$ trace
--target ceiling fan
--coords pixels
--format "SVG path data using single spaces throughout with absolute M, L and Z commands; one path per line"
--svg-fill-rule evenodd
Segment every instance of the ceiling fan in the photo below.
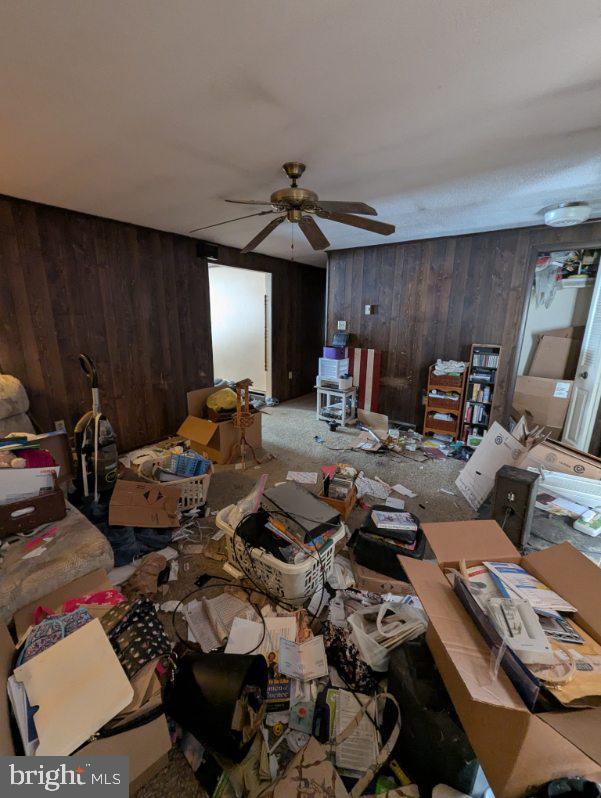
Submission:
M 366 230 L 383 235 L 389 235 L 395 231 L 394 225 L 362 217 L 378 215 L 373 207 L 361 202 L 329 201 L 320 200 L 315 192 L 309 189 L 298 187 L 297 182 L 305 170 L 305 164 L 298 162 L 287 162 L 282 167 L 291 182 L 290 187 L 279 189 L 273 192 L 269 201 L 251 200 L 225 200 L 231 203 L 249 205 L 272 206 L 266 210 L 199 228 L 189 231 L 192 233 L 252 217 L 273 214 L 281 214 L 269 222 L 240 252 L 245 253 L 252 251 L 285 220 L 298 225 L 314 250 L 323 250 L 331 245 L 315 221 L 315 216 Z

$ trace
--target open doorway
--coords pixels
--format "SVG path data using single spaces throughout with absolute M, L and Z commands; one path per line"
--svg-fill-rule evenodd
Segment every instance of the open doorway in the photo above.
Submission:
M 534 423 L 551 429 L 551 437 L 579 449 L 597 454 L 598 446 L 596 424 L 601 394 L 601 280 L 597 279 L 601 247 L 540 251 L 537 256 L 532 289 L 527 307 L 512 410 L 513 417 L 529 412 Z
M 214 374 L 216 379 L 235 382 L 248 377 L 253 381 L 252 392 L 267 397 L 272 396 L 271 329 L 271 273 L 216 264 L 209 264 L 209 280 Z

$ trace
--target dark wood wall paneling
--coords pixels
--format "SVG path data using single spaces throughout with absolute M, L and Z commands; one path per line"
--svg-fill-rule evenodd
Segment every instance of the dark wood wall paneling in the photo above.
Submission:
M 524 312 L 530 297 L 536 252 L 551 249 L 561 249 L 601 243 L 601 221 L 572 228 L 554 229 L 546 227 L 524 228 L 330 252 L 328 271 L 328 336 L 333 335 L 337 320 L 347 320 L 354 345 L 383 350 L 380 410 L 393 418 L 422 425 L 423 419 L 422 395 L 427 383 L 427 369 L 437 358 L 467 360 L 472 342 L 500 344 L 503 348 L 491 417 L 507 422 L 514 385 L 515 366 L 523 333 Z M 376 314 L 364 316 L 365 304 L 377 305 Z
M 76 358 L 83 350 L 95 358 L 100 376 L 102 408 L 114 425 L 122 452 L 175 432 L 186 412 L 186 391 L 212 384 L 213 375 L 207 263 L 197 257 L 195 239 L 7 197 L 0 197 L 0 369 L 21 379 L 30 395 L 32 415 L 42 429 L 52 429 L 55 421 L 63 418 L 71 432 L 75 420 L 90 407 L 90 392 Z M 241 256 L 236 250 L 223 249 L 222 263 L 265 269 L 274 273 L 274 394 L 284 400 L 309 390 L 318 349 L 317 338 L 304 337 L 304 324 L 315 322 L 321 340 L 320 312 L 322 319 L 325 271 L 255 255 Z M 288 380 L 288 369 L 293 371 L 293 380 Z

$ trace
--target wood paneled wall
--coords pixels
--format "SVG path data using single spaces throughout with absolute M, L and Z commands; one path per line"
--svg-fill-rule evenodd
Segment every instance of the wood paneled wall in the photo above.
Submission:
M 175 432 L 186 413 L 186 391 L 212 384 L 213 376 L 207 263 L 197 257 L 195 239 L 7 197 L 0 197 L 0 370 L 22 379 L 30 397 L 32 415 L 42 429 L 52 429 L 55 421 L 63 418 L 71 432 L 74 422 L 90 407 L 90 393 L 76 356 L 83 350 L 94 358 L 99 369 L 102 407 L 115 427 L 121 452 Z M 265 269 L 273 272 L 274 318 L 274 394 L 283 400 L 310 390 L 318 349 L 317 339 L 305 336 L 305 324 L 314 322 L 321 333 L 325 271 L 256 255 L 241 256 L 236 250 L 223 248 L 223 263 Z
M 427 385 L 427 369 L 437 358 L 467 360 L 472 342 L 500 344 L 503 348 L 492 410 L 492 418 L 506 423 L 514 385 L 515 366 L 523 333 L 524 314 L 532 284 L 535 258 L 538 251 L 595 245 L 601 243 L 601 222 L 554 230 L 547 227 L 524 228 L 330 252 L 328 271 L 328 334 L 332 336 L 337 320 L 347 320 L 354 345 L 382 349 L 383 356 L 380 409 L 395 419 L 415 423 L 420 427 L 423 421 L 422 393 Z M 377 305 L 376 314 L 366 316 L 363 309 L 366 304 Z

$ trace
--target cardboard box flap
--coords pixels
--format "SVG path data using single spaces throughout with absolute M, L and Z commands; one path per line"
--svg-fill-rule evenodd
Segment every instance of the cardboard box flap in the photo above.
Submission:
M 481 563 L 485 560 L 519 562 L 520 554 L 495 520 L 476 520 L 472 521 L 430 523 L 423 523 L 424 533 L 440 566 L 455 565 L 464 559 L 468 565 Z
M 601 765 L 601 707 L 570 712 L 551 712 L 538 715 L 541 719 L 597 763 Z
M 37 607 L 41 605 L 57 612 L 68 599 L 76 598 L 83 595 L 112 589 L 113 585 L 109 581 L 107 573 L 102 569 L 97 569 L 49 593 L 41 598 L 27 605 L 16 612 L 13 618 L 18 641 L 33 623 L 34 613 Z
M 455 668 L 470 696 L 475 701 L 516 710 L 528 714 L 526 707 L 505 673 L 500 669 L 495 679 L 490 674 L 490 650 L 477 628 L 460 603 L 446 578 L 436 563 L 400 557 L 400 561 L 410 580 L 438 637 L 448 653 Z
M 187 393 L 187 406 L 189 415 L 197 417 L 201 417 L 206 416 L 206 401 L 211 395 L 223 387 L 210 386 L 210 387 L 195 390 Z
M 522 559 L 528 570 L 578 609 L 574 616 L 574 621 L 593 637 L 597 642 L 601 643 L 601 569 L 568 542 L 564 542 L 541 551 L 533 552 Z
M 208 446 L 214 436 L 215 436 L 219 429 L 218 425 L 214 422 L 191 415 L 189 415 L 180 426 L 178 430 L 178 435 L 191 440 L 204 446 Z

